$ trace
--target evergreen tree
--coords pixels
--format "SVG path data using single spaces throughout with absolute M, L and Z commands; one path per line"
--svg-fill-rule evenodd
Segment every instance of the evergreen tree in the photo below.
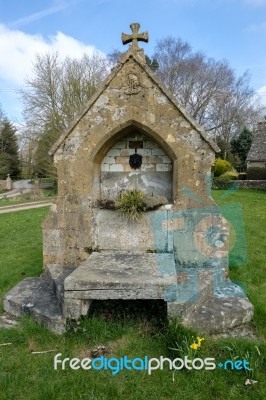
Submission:
M 159 68 L 159 64 L 157 60 L 155 59 L 150 59 L 147 55 L 145 56 L 147 65 L 150 67 L 153 72 L 154 72 Z
M 0 178 L 5 179 L 9 173 L 13 177 L 17 177 L 20 171 L 19 167 L 18 146 L 16 134 L 16 129 L 6 118 L 0 122 Z
M 240 169 L 246 169 L 246 159 L 252 143 L 252 139 L 253 135 L 251 131 L 245 127 L 237 138 L 232 140 L 231 143 L 231 149 L 232 153 L 234 156 L 238 156 L 240 160 L 240 162 L 238 166 Z
M 56 177 L 56 169 L 53 163 L 52 157 L 48 154 L 54 143 L 54 133 L 53 128 L 48 125 L 42 135 L 37 142 L 37 144 L 34 155 L 34 173 L 40 177 Z

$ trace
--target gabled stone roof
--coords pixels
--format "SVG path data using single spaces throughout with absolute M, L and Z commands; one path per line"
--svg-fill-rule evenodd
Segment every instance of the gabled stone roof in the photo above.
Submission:
M 211 139 L 208 136 L 202 127 L 198 124 L 194 118 L 190 116 L 184 108 L 178 103 L 176 99 L 157 77 L 147 65 L 145 61 L 144 53 L 140 56 L 132 51 L 131 52 L 130 47 L 128 52 L 122 56 L 120 62 L 116 68 L 115 67 L 103 84 L 95 94 L 94 94 L 86 105 L 83 111 L 73 122 L 67 129 L 59 138 L 58 140 L 53 146 L 49 152 L 50 155 L 53 155 L 77 125 L 79 122 L 86 114 L 99 97 L 106 89 L 114 78 L 123 67 L 126 62 L 127 62 L 131 56 L 137 64 L 138 64 L 143 68 L 148 75 L 161 90 L 175 106 L 199 133 L 215 152 L 220 152 L 220 150 L 216 143 Z
M 264 121 L 259 123 L 258 126 L 257 130 L 254 137 L 250 150 L 247 157 L 247 161 L 259 162 L 263 162 L 266 161 L 266 120 Z

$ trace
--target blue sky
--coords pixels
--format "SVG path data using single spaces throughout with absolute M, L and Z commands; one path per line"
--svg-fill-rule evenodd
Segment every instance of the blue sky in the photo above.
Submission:
M 217 59 L 226 59 L 239 76 L 248 69 L 251 75 L 251 84 L 259 94 L 262 101 L 266 106 L 266 0 L 126 0 L 0 0 L 0 102 L 8 117 L 14 121 L 22 121 L 22 104 L 18 93 L 19 89 L 25 85 L 24 81 L 26 77 L 31 75 L 34 53 L 58 50 L 60 54 L 78 57 L 85 51 L 89 53 L 98 50 L 106 54 L 115 49 L 123 49 L 121 42 L 121 32 L 130 33 L 129 23 L 140 22 L 142 31 L 149 31 L 150 42 L 142 45 L 147 55 L 152 55 L 156 41 L 168 35 L 179 37 L 189 42 L 194 49 Z

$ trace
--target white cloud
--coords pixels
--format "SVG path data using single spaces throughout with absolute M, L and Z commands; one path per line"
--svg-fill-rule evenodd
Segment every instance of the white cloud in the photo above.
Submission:
M 28 15 L 24 17 L 18 19 L 10 23 L 9 25 L 11 28 L 15 28 L 19 27 L 24 26 L 30 23 L 41 19 L 45 17 L 59 12 L 64 10 L 72 6 L 83 0 L 74 0 L 70 1 L 64 0 L 54 0 L 53 4 L 49 7 L 40 11 Z
M 31 35 L 18 30 L 12 29 L 0 23 L 0 104 L 7 115 L 11 120 L 22 119 L 21 113 L 22 109 L 22 105 L 19 93 L 19 89 L 24 86 L 26 77 L 30 77 L 32 72 L 33 63 L 36 53 L 44 53 L 57 51 L 62 58 L 69 56 L 75 58 L 81 57 L 84 53 L 91 54 L 95 52 L 100 52 L 92 45 L 87 45 L 70 36 L 68 36 L 61 32 L 58 32 L 54 35 L 47 38 L 39 34 Z
M 54 51 L 58 51 L 61 57 L 71 56 L 77 58 L 81 57 L 84 52 L 91 54 L 98 50 L 92 45 L 87 45 L 70 36 L 68 36 L 61 32 L 57 32 L 56 35 L 45 38 L 41 35 L 30 35 L 18 30 L 13 30 L 5 26 L 0 24 L 0 54 L 2 55 L 0 58 L 0 77 L 2 82 L 6 82 L 10 86 L 19 86 L 24 84 L 25 77 L 31 75 L 32 63 L 36 53 L 42 53 Z

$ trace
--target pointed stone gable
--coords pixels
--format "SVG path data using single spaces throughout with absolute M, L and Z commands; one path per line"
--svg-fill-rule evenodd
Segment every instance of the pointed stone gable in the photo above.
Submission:
M 106 80 L 102 86 L 92 97 L 81 114 L 58 140 L 49 153 L 51 155 L 55 154 L 59 148 L 70 146 L 75 151 L 82 142 L 81 137 L 77 141 L 73 138 L 79 136 L 79 125 L 84 125 L 83 119 L 86 121 L 90 120 L 88 136 L 95 126 L 102 126 L 102 121 L 105 121 L 104 129 L 113 127 L 113 122 L 123 125 L 132 120 L 151 127 L 159 125 L 161 121 L 167 118 L 168 134 L 168 142 L 178 141 L 178 137 L 181 131 L 185 135 L 188 142 L 197 141 L 196 137 L 199 136 L 216 152 L 220 152 L 218 146 L 209 138 L 205 132 L 193 118 L 178 103 L 172 94 L 163 85 L 152 71 L 146 64 L 145 59 L 129 51 L 122 59 L 118 65 Z M 63 153 L 59 150 L 58 155 Z M 73 141 L 76 143 L 73 148 Z

